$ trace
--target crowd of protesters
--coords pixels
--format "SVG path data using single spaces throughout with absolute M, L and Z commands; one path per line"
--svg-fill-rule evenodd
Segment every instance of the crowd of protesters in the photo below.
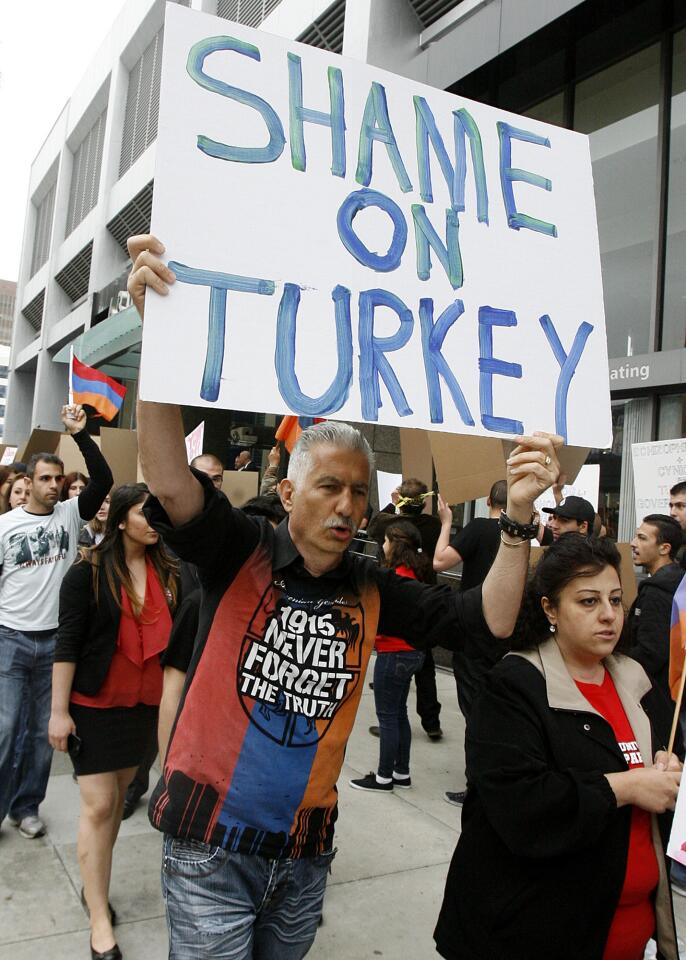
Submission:
M 417 708 L 429 740 L 442 739 L 432 647 L 452 651 L 458 703 L 466 718 L 466 789 L 445 796 L 462 807 L 462 830 L 449 871 L 434 940 L 446 960 L 520 960 L 535 955 L 565 960 L 640 960 L 651 938 L 663 960 L 679 960 L 671 891 L 686 894 L 685 878 L 665 858 L 665 843 L 681 777 L 682 739 L 667 753 L 676 683 L 670 653 L 671 601 L 684 573 L 680 563 L 686 518 L 686 483 L 672 488 L 669 515 L 646 516 L 633 541 L 634 560 L 647 571 L 625 625 L 618 552 L 586 499 L 563 495 L 555 436 L 522 437 L 488 499 L 489 515 L 453 535 L 453 512 L 439 496 L 434 517 L 429 489 L 416 478 L 405 478 L 388 506 L 368 522 L 373 453 L 361 433 L 348 424 L 325 421 L 301 432 L 282 478 L 280 446 L 271 449 L 258 496 L 236 510 L 222 492 L 223 463 L 208 452 L 188 463 L 179 408 L 138 402 L 139 452 L 146 482 L 112 487 L 112 473 L 88 432 L 81 407 L 64 407 L 63 424 L 83 455 L 87 473 L 68 473 L 56 455 L 43 452 L 0 473 L 0 810 L 28 840 L 46 831 L 38 809 L 45 795 L 53 748 L 69 752 L 81 796 L 77 848 L 93 960 L 119 960 L 109 876 L 120 823 L 145 793 L 158 744 L 163 775 L 150 796 L 149 819 L 164 834 L 162 878 L 172 959 L 299 960 L 314 942 L 333 858 L 338 779 L 372 651 L 380 755 L 377 769 L 350 784 L 380 795 L 411 787 L 411 739 L 407 708 L 411 677 L 417 679 Z M 132 238 L 130 292 L 142 319 L 146 287 L 166 296 L 174 281 L 155 237 Z M 378 562 L 351 547 L 366 524 L 369 542 L 378 545 Z M 436 582 L 436 574 L 462 563 L 461 590 Z M 533 503 L 550 486 L 556 500 L 543 524 Z M 548 546 L 527 582 L 530 542 Z M 256 469 L 248 452 L 236 459 L 235 470 Z

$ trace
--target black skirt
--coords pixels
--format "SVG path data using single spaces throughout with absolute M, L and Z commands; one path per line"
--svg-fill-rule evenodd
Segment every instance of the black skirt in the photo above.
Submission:
M 132 767 L 138 767 L 157 730 L 158 707 L 139 704 L 134 707 L 93 708 L 71 703 L 69 708 L 76 727 L 76 735 L 81 741 L 70 741 L 69 753 L 77 776 L 116 771 Z

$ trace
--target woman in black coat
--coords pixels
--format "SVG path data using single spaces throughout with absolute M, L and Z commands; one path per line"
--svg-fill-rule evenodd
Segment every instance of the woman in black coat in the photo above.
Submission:
M 91 953 L 93 960 L 119 960 L 121 954 L 113 936 L 114 912 L 107 901 L 113 848 L 121 821 L 125 794 L 155 730 L 162 687 L 160 655 L 167 647 L 177 595 L 176 564 L 170 559 L 142 512 L 148 492 L 144 484 L 130 484 L 113 491 L 104 537 L 98 545 L 82 552 L 82 558 L 67 572 L 61 587 L 58 632 L 53 673 L 53 692 L 49 734 L 52 747 L 70 753 L 79 784 L 81 803 L 77 851 L 83 882 L 82 898 L 89 912 L 91 925 Z
M 674 807 L 682 768 L 677 758 L 662 752 L 669 735 L 671 711 L 668 701 L 651 684 L 640 665 L 615 651 L 624 622 L 619 573 L 620 556 L 612 543 L 568 533 L 551 546 L 538 565 L 527 592 L 513 651 L 488 676 L 467 728 L 466 755 L 469 789 L 462 817 L 462 833 L 451 864 L 435 936 L 438 952 L 449 960 L 526 960 L 535 957 L 562 960 L 641 960 L 647 940 L 654 936 L 664 960 L 678 960 L 669 881 L 658 820 Z

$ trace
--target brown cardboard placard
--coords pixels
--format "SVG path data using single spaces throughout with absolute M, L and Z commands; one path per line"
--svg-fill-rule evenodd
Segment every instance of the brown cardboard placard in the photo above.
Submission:
M 18 448 L 17 460 L 26 464 L 31 456 L 36 453 L 44 452 L 53 454 L 57 451 L 62 435 L 60 432 L 40 429 L 34 429 L 31 434 L 29 439 L 23 448 Z
M 622 585 L 623 602 L 627 611 L 637 596 L 638 588 L 632 552 L 630 543 L 616 543 L 621 557 L 620 577 Z
M 445 501 L 451 504 L 465 502 L 482 497 L 487 497 L 493 484 L 506 477 L 506 460 L 516 441 L 485 437 L 449 434 L 429 431 L 429 441 L 436 471 L 439 490 Z M 558 450 L 561 472 L 565 474 L 568 484 L 573 482 L 588 455 L 588 448 L 565 447 Z
M 60 436 L 60 440 L 57 449 L 57 454 L 63 462 L 65 475 L 74 472 L 80 472 L 88 476 L 88 470 L 80 450 L 70 434 L 65 433 Z M 95 436 L 92 438 L 97 445 L 100 446 L 100 438 Z
M 567 484 L 572 484 L 576 479 L 582 466 L 584 465 L 591 448 L 564 446 L 558 452 L 558 457 L 560 464 L 560 472 L 565 475 Z
M 431 449 L 429 441 L 428 431 L 419 429 L 405 428 L 400 428 L 401 463 L 402 479 L 416 478 L 426 484 L 428 490 L 432 490 L 433 484 L 433 470 Z M 432 513 L 432 498 L 427 496 L 423 512 Z M 380 508 L 386 505 L 379 504 Z
M 430 490 L 433 482 L 432 457 L 431 448 L 429 440 L 429 432 L 421 429 L 400 428 L 401 466 L 403 479 L 416 478 L 425 483 Z
M 224 471 L 224 478 L 222 484 L 222 490 L 227 496 L 234 507 L 240 507 L 250 499 L 256 496 L 258 491 L 259 473 L 252 471 Z
M 544 553 L 547 548 L 542 546 L 539 544 L 533 545 L 533 541 L 532 543 L 529 559 L 529 575 L 533 572 Z
M 450 504 L 461 503 L 487 496 L 493 484 L 497 481 L 505 478 L 505 462 L 506 456 L 502 439 L 449 434 L 430 431 L 429 441 L 435 467 L 439 492 L 445 501 Z
M 115 488 L 125 483 L 134 483 L 138 481 L 138 452 L 137 431 L 115 428 L 101 427 L 100 434 L 100 445 L 103 455 L 107 461 L 113 475 Z

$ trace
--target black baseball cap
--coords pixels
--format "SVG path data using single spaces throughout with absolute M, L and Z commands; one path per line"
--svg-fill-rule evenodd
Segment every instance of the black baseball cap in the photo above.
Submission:
M 573 496 L 568 496 L 561 501 L 556 507 L 548 508 L 543 508 L 543 512 L 555 515 L 564 519 L 573 519 L 579 522 L 587 521 L 589 525 L 589 532 L 591 532 L 595 518 L 595 511 L 592 504 L 584 498 Z

